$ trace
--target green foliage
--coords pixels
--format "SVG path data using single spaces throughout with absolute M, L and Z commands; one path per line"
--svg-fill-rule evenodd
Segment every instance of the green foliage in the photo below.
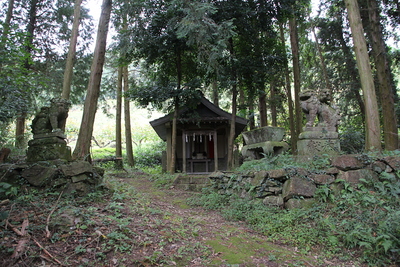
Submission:
M 288 153 L 283 153 L 273 157 L 266 156 L 264 158 L 257 160 L 253 160 L 244 162 L 238 169 L 238 171 L 256 171 L 276 169 L 283 168 L 305 168 L 311 170 L 317 170 L 322 169 L 330 165 L 330 156 L 326 154 L 322 155 L 313 156 L 313 160 L 309 161 L 304 161 L 299 158 Z
M 14 197 L 18 195 L 19 192 L 18 187 L 12 185 L 8 183 L 2 182 L 0 182 L 0 200 L 3 196 L 6 198 Z
M 365 141 L 364 134 L 362 131 L 354 129 L 353 127 L 347 127 L 349 128 L 345 128 L 345 130 L 341 132 L 339 136 L 340 140 L 340 147 L 342 152 L 346 154 L 354 154 L 363 152 L 365 144 Z
M 336 183 L 341 183 L 343 188 L 340 194 L 335 194 L 329 185 L 321 186 L 317 189 L 315 198 L 320 201 L 310 209 L 298 209 L 284 210 L 277 208 L 265 206 L 261 201 L 256 199 L 251 201 L 240 198 L 236 195 L 229 196 L 220 194 L 211 190 L 204 191 L 202 195 L 196 197 L 187 202 L 192 205 L 201 205 L 208 209 L 218 209 L 226 219 L 246 222 L 258 231 L 263 233 L 271 240 L 275 240 L 300 247 L 303 254 L 311 251 L 313 247 L 320 246 L 327 257 L 341 255 L 345 257 L 356 257 L 371 266 L 381 266 L 400 262 L 398 255 L 400 248 L 400 211 L 398 206 L 400 195 L 400 182 L 394 174 L 382 173 L 380 180 L 362 180 L 362 184 L 355 188 L 342 180 L 337 180 Z
M 221 209 L 225 207 L 229 202 L 229 196 L 219 194 L 208 188 L 204 188 L 202 194 L 198 197 L 189 198 L 188 200 L 188 204 L 190 205 L 197 206 L 201 206 L 207 209 Z
M 136 167 L 141 169 L 142 168 L 161 166 L 162 160 L 162 152 L 165 151 L 166 147 L 166 142 L 165 142 L 160 139 L 159 140 L 152 142 L 145 143 L 139 146 L 135 147 L 134 151 L 135 163 Z

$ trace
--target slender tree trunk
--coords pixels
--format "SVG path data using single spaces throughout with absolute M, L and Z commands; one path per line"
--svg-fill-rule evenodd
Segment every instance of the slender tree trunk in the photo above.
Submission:
M 252 130 L 256 128 L 255 119 L 254 105 L 254 101 L 253 96 L 252 98 L 248 98 L 248 100 L 249 100 L 247 104 L 249 111 L 249 130 Z
M 231 171 L 234 167 L 234 147 L 235 131 L 236 131 L 235 127 L 236 123 L 237 105 L 237 87 L 235 83 L 233 86 L 232 84 L 232 115 L 230 123 L 230 128 L 228 142 L 228 146 L 227 165 L 227 169 Z
M 218 84 L 216 79 L 214 79 L 212 83 L 212 92 L 213 104 L 217 106 L 218 108 L 219 104 L 219 97 Z
M 362 28 L 360 13 L 357 0 L 345 0 L 349 20 L 354 44 L 354 48 L 363 92 L 366 111 L 366 139 L 365 146 L 366 150 L 381 150 L 380 133 L 380 127 L 379 114 L 373 78 L 365 39 L 363 27 Z
M 100 91 L 100 86 L 105 58 L 106 46 L 108 30 L 112 6 L 112 0 L 103 0 L 102 9 L 99 22 L 95 49 L 88 86 L 84 107 L 83 115 L 77 141 L 75 149 L 73 153 L 73 159 L 86 159 L 91 162 L 90 154 L 91 136 L 92 138 L 95 116 L 97 109 L 97 104 Z
M 297 24 L 294 17 L 289 19 L 290 38 L 292 54 L 293 73 L 294 85 L 294 99 L 295 115 L 296 137 L 296 141 L 302 129 L 303 116 L 302 111 L 300 105 L 300 69 L 299 54 L 298 41 Z M 292 152 L 297 153 L 296 150 Z
M 263 127 L 268 126 L 267 113 L 267 102 L 266 97 L 265 86 L 266 85 L 262 84 L 259 92 L 258 99 L 258 105 L 260 120 L 260 127 Z
M 227 165 L 227 169 L 231 171 L 234 167 L 234 146 L 235 132 L 237 109 L 237 97 L 238 93 L 237 88 L 237 78 L 236 71 L 233 65 L 235 55 L 234 50 L 233 42 L 232 37 L 229 41 L 231 60 L 231 71 L 232 93 L 232 111 L 230 124 L 230 128 L 228 140 L 228 144 Z
M 117 159 L 116 164 L 116 168 L 118 169 L 122 169 L 123 167 L 122 152 L 122 128 L 121 124 L 122 118 L 122 87 L 123 73 L 122 75 L 123 70 L 122 65 L 118 67 L 117 89 L 116 96 L 117 99 L 116 108 L 116 153 L 115 155 Z
M 0 50 L 2 50 L 5 48 L 5 44 L 9 33 L 10 26 L 14 8 L 14 0 L 9 0 L 8 3 L 7 11 L 5 20 L 3 25 L 3 29 L 0 46 Z M 1 62 L 0 64 L 1 66 Z
M 339 40 L 341 48 L 342 51 L 345 57 L 345 66 L 350 77 L 353 82 L 351 83 L 353 84 L 350 88 L 358 104 L 364 122 L 365 120 L 365 106 L 361 95 L 360 92 L 361 85 L 357 74 L 356 62 L 354 61 L 354 57 L 344 38 L 344 35 L 342 27 L 337 28 L 341 31 L 338 35 Z M 340 15 L 340 20 L 342 20 Z M 342 23 L 339 24 L 342 25 Z
M 30 7 L 28 16 L 29 16 L 27 28 L 27 39 L 25 45 L 25 51 L 28 56 L 25 61 L 24 64 L 25 69 L 28 70 L 31 68 L 31 60 L 32 56 L 31 55 L 33 48 L 34 30 L 35 32 L 36 26 L 37 16 L 37 12 L 39 1 L 37 0 L 31 0 L 30 3 Z
M 172 128 L 171 150 L 171 158 L 169 162 L 168 171 L 168 172 L 172 174 L 175 173 L 176 157 L 176 152 L 177 132 L 177 121 L 179 113 L 179 100 L 177 96 L 174 101 L 175 101 L 175 106 L 173 115 Z
M 16 133 L 15 140 L 15 147 L 19 148 L 23 148 L 26 146 L 25 139 L 25 129 L 26 115 L 25 111 L 18 116 L 18 117 L 16 121 L 16 130 L 15 135 Z
M 284 69 L 285 83 L 285 89 L 288 100 L 289 122 L 290 131 L 291 137 L 291 148 L 293 154 L 297 151 L 297 145 L 298 135 L 296 131 L 295 123 L 294 110 L 292 97 L 291 88 L 289 69 L 288 65 L 286 60 Z M 280 36 L 283 48 L 284 46 L 285 48 L 285 40 L 283 26 L 282 24 L 279 24 L 280 32 Z M 287 58 L 286 53 L 285 51 L 285 58 Z
M 76 52 L 76 47 L 78 38 L 79 30 L 80 17 L 81 7 L 82 0 L 76 0 L 74 7 L 74 16 L 72 32 L 70 41 L 69 48 L 64 75 L 62 95 L 61 97 L 64 99 L 69 99 L 70 96 L 72 79 L 73 71 L 74 60 Z
M 175 96 L 174 101 L 174 106 L 175 106 L 173 115 L 172 128 L 171 149 L 171 158 L 168 165 L 168 170 L 171 174 L 175 173 L 176 167 L 176 157 L 177 135 L 177 122 L 179 114 L 179 98 Z M 176 51 L 176 59 L 177 79 L 178 81 L 177 88 L 178 92 L 181 88 L 182 74 L 182 62 L 181 55 L 180 51 Z
M 124 101 L 124 109 L 125 127 L 126 151 L 128 163 L 129 166 L 133 167 L 134 165 L 133 148 L 132 141 L 131 124 L 130 109 L 130 105 L 129 100 L 125 96 Z M 128 66 L 124 66 L 123 69 L 123 84 L 124 92 L 127 93 L 129 89 L 128 80 Z
M 271 125 L 276 127 L 277 125 L 277 119 L 276 96 L 276 87 L 275 82 L 273 79 L 270 84 L 270 100 L 271 118 Z
M 377 86 L 382 110 L 383 126 L 383 132 L 385 148 L 387 150 L 394 150 L 398 148 L 398 138 L 397 119 L 395 110 L 394 97 L 390 73 L 391 75 L 390 65 L 387 56 L 386 46 L 383 38 L 382 29 L 380 21 L 380 14 L 376 0 L 368 0 L 369 25 L 371 40 L 373 57 L 375 62 L 376 74 L 378 81 Z
M 31 63 L 33 46 L 34 32 L 36 28 L 37 14 L 38 4 L 39 4 L 38 0 L 31 0 L 30 3 L 28 17 L 28 24 L 26 30 L 27 31 L 26 38 L 25 47 L 24 47 L 26 55 L 27 55 L 24 63 L 23 63 L 26 73 L 31 69 Z M 19 148 L 25 148 L 25 132 L 26 110 L 21 113 L 21 115 L 17 118 L 16 129 L 16 140 L 15 145 Z M 23 98 L 28 98 L 27 92 L 22 92 Z

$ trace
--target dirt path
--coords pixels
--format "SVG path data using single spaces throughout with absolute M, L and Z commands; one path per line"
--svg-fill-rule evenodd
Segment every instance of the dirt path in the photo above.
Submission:
M 302 255 L 296 251 L 298 248 L 291 248 L 265 241 L 265 237 L 253 231 L 241 222 L 230 222 L 225 220 L 218 212 L 206 210 L 198 207 L 189 207 L 186 203 L 187 199 L 191 197 L 196 193 L 172 189 L 165 190 L 156 188 L 145 175 L 137 175 L 133 178 L 129 179 L 120 178 L 128 182 L 148 200 L 149 205 L 154 209 L 159 209 L 168 215 L 163 218 L 172 223 L 178 222 L 182 228 L 186 230 L 186 234 L 180 236 L 183 239 L 190 239 L 190 242 L 196 242 L 200 248 L 210 247 L 212 252 L 207 255 L 201 255 L 183 266 L 339 266 L 314 256 Z
M 107 189 L 93 192 L 82 198 L 76 198 L 50 192 L 31 192 L 21 196 L 18 201 L 0 202 L 0 266 L 44 266 L 48 267 L 63 266 L 87 266 L 96 267 L 103 266 L 114 267 L 183 266 L 193 267 L 206 266 L 240 267 L 265 266 L 278 267 L 285 266 L 360 266 L 335 260 L 328 261 L 319 255 L 302 255 L 299 249 L 266 241 L 266 237 L 253 231 L 242 222 L 228 222 L 217 212 L 187 205 L 187 199 L 193 197 L 196 193 L 173 189 L 160 189 L 155 187 L 153 182 L 149 181 L 149 176 L 143 173 L 111 173 L 106 179 Z

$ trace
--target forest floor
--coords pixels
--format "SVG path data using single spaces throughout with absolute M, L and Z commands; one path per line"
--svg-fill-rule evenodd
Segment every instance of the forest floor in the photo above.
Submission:
M 298 247 L 291 247 L 279 242 L 266 242 L 266 237 L 254 231 L 242 222 L 227 221 L 217 212 L 187 205 L 187 200 L 198 193 L 178 190 L 174 188 L 162 189 L 156 187 L 147 174 L 139 172 L 110 173 L 106 178 L 107 187 L 113 189 L 102 193 L 93 193 L 84 198 L 71 198 L 52 193 L 29 193 L 22 199 L 1 203 L 0 208 L 0 253 L 0 266 L 236 266 L 362 266 L 356 262 L 346 262 L 334 257 L 328 258 L 316 248 L 306 255 Z

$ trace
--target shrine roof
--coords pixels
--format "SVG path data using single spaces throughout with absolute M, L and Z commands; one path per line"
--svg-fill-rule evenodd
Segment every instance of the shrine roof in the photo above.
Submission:
M 188 118 L 182 118 L 182 115 L 189 111 L 189 108 L 182 108 L 179 112 L 179 118 L 180 128 L 184 127 L 185 123 L 190 123 L 190 121 L 204 123 L 229 123 L 232 118 L 232 114 L 223 110 L 217 106 L 212 103 L 203 96 L 199 101 L 198 106 L 194 110 L 198 117 Z M 150 123 L 153 128 L 157 133 L 161 139 L 166 140 L 167 136 L 167 132 L 166 128 L 168 123 L 172 122 L 173 116 L 173 112 L 150 122 Z M 236 136 L 240 134 L 246 126 L 248 122 L 248 120 L 242 117 L 236 116 L 236 120 L 235 127 Z

